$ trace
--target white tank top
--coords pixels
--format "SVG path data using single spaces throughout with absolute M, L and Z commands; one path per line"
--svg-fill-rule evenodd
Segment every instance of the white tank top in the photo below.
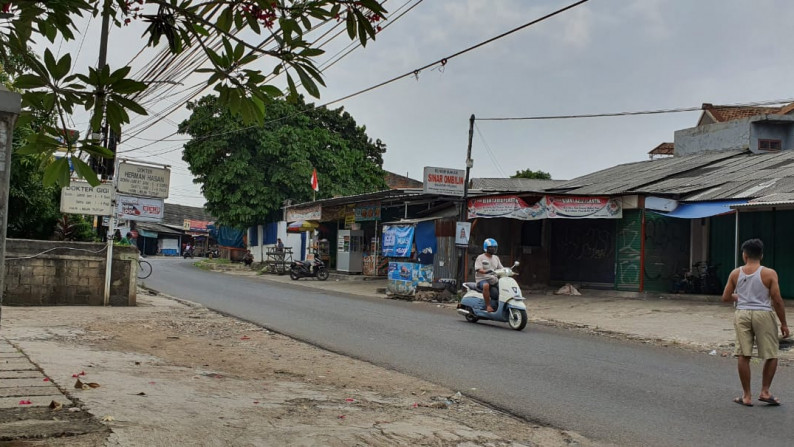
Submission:
M 769 289 L 763 283 L 761 277 L 761 272 L 764 266 L 760 266 L 753 274 L 749 275 L 746 274 L 741 266 L 740 271 L 735 292 L 738 296 L 736 308 L 742 310 L 753 310 L 772 311 L 771 300 Z

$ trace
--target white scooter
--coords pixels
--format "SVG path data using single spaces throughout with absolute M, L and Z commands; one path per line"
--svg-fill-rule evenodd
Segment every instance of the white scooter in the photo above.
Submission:
M 512 277 L 518 274 L 512 271 L 520 264 L 516 262 L 511 268 L 498 269 L 493 272 L 498 278 L 498 287 L 490 287 L 491 306 L 495 308 L 495 312 L 487 312 L 481 289 L 477 288 L 477 283 L 470 282 L 462 284 L 467 291 L 457 307 L 457 312 L 465 317 L 468 322 L 476 323 L 479 319 L 506 322 L 513 329 L 519 331 L 524 329 L 528 321 L 525 300 L 518 284 Z

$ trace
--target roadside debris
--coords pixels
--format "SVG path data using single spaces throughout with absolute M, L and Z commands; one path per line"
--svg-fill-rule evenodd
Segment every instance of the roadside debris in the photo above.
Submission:
M 574 286 L 570 284 L 566 284 L 559 289 L 553 294 L 558 295 L 564 295 L 577 296 L 581 296 L 581 294 L 578 289 Z
M 49 406 L 49 408 L 55 411 L 58 411 L 62 409 L 63 408 L 63 404 L 54 400 L 52 400 Z

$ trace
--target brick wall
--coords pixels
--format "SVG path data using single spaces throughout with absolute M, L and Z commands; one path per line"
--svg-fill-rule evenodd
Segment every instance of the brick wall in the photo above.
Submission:
M 6 247 L 6 266 L 3 301 L 3 305 L 21 305 L 25 306 L 48 305 L 103 305 L 105 266 L 106 253 L 103 249 L 105 244 L 91 243 L 8 239 Z M 110 305 L 136 305 L 137 250 L 132 247 L 114 247 L 111 283 Z M 27 257 L 40 253 L 44 254 L 31 258 Z

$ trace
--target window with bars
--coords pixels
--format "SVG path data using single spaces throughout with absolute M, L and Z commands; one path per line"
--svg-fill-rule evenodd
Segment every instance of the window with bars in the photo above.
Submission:
M 758 139 L 758 150 L 763 151 L 780 151 L 782 148 L 782 141 L 778 139 Z

